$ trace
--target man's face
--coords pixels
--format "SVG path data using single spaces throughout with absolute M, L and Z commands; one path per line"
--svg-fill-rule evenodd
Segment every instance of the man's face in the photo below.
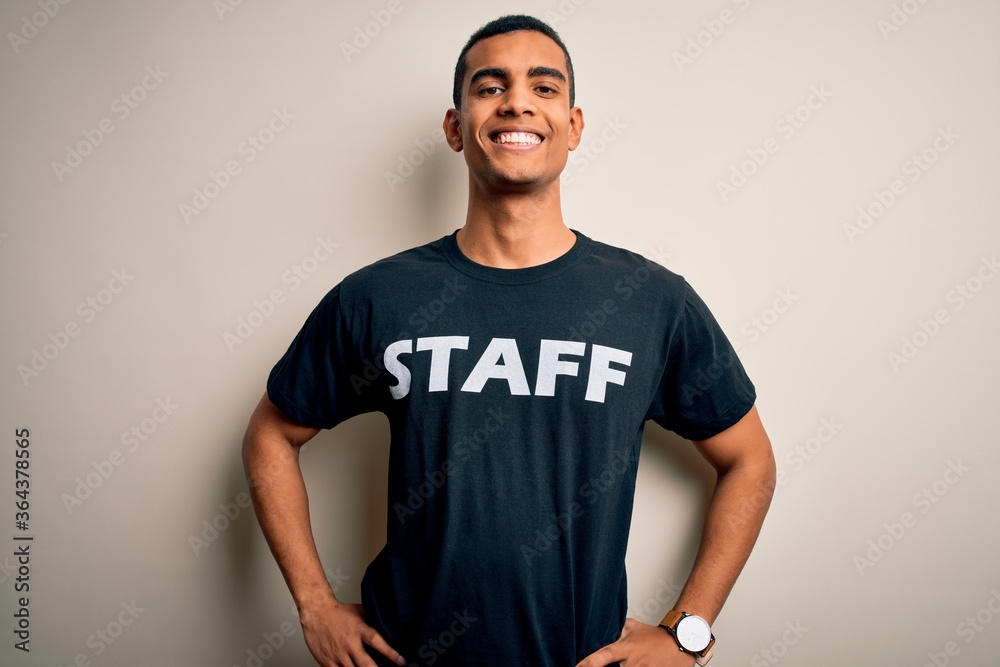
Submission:
M 565 166 L 569 152 L 578 146 L 584 123 L 581 109 L 569 107 L 569 82 L 565 56 L 561 48 L 549 37 L 534 31 L 517 31 L 488 38 L 477 43 L 467 53 L 467 70 L 463 84 L 461 111 L 449 110 L 445 118 L 444 127 L 450 146 L 457 151 L 463 151 L 471 174 L 488 191 L 529 191 L 547 186 L 557 179 Z

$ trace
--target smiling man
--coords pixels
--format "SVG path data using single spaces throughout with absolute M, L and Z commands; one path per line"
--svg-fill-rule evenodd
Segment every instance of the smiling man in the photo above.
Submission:
M 443 120 L 448 143 L 469 165 L 469 201 L 465 225 L 443 238 L 374 263 L 347 276 L 318 305 L 268 378 L 267 390 L 251 418 L 244 444 L 244 462 L 260 524 L 299 609 L 306 644 L 323 667 L 390 665 L 596 667 L 607 665 L 687 667 L 710 660 L 714 639 L 710 630 L 756 541 L 774 489 L 775 469 L 771 447 L 755 408 L 756 392 L 727 339 L 702 300 L 682 277 L 630 251 L 598 242 L 563 223 L 559 178 L 584 129 L 569 52 L 548 25 L 527 16 L 507 16 L 486 25 L 471 37 L 456 64 L 453 106 Z M 361 605 L 338 601 L 326 580 L 314 542 L 298 457 L 300 447 L 318 432 L 363 412 L 384 412 L 391 426 L 387 542 L 363 577 Z M 649 419 L 689 439 L 719 474 L 695 563 L 677 602 L 658 626 L 627 618 L 626 552 L 643 427 Z

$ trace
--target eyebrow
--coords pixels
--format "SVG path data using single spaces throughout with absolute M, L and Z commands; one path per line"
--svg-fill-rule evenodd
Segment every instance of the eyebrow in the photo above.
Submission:
M 470 82 L 470 86 L 484 78 L 497 78 L 505 80 L 509 80 L 511 76 L 509 69 L 498 67 L 488 67 L 476 71 L 472 76 Z M 558 69 L 545 66 L 533 66 L 528 71 L 528 78 L 550 77 L 565 83 L 567 79 L 565 75 Z

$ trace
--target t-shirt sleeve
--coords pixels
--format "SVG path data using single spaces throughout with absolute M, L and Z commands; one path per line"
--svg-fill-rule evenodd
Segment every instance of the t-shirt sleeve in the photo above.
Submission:
M 324 429 L 331 428 L 353 416 L 376 409 L 371 392 L 364 389 L 368 383 L 363 380 L 363 362 L 354 342 L 349 323 L 344 316 L 341 301 L 341 285 L 336 285 L 320 302 L 311 313 L 285 353 L 270 372 L 267 383 L 268 398 L 291 420 L 305 426 Z
M 732 345 L 705 303 L 685 280 L 683 284 L 684 296 L 677 323 L 666 343 L 666 360 L 660 382 L 646 416 L 665 428 L 691 440 L 703 440 L 719 433 L 739 421 L 752 407 L 756 399 L 755 388 L 745 371 Z

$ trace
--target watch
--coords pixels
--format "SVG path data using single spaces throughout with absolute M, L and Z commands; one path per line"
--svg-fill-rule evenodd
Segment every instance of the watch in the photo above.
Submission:
M 715 638 L 708 623 L 702 617 L 677 610 L 670 610 L 659 625 L 668 631 L 675 639 L 680 650 L 695 655 L 697 664 L 701 666 L 707 665 L 712 656 L 711 649 L 715 642 Z

